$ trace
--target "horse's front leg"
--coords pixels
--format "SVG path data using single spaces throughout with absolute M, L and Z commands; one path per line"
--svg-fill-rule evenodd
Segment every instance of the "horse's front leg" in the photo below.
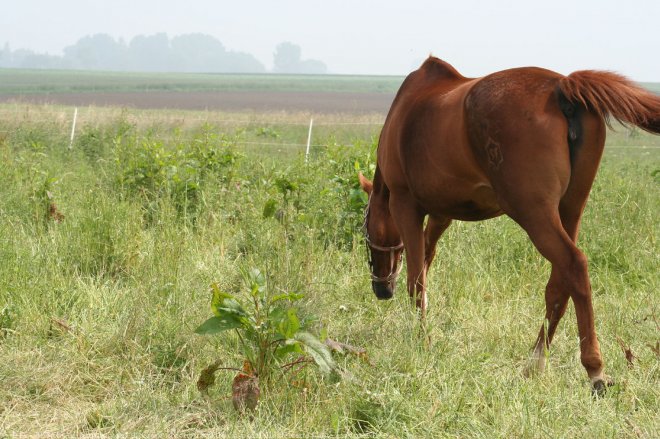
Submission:
M 428 300 L 426 296 L 425 241 L 423 227 L 424 213 L 408 193 L 399 194 L 392 192 L 390 196 L 389 206 L 392 217 L 400 234 L 405 247 L 407 266 L 407 287 L 410 296 L 421 313 L 421 317 L 425 319 Z
M 424 232 L 425 240 L 425 272 L 428 273 L 429 268 L 436 254 L 436 247 L 439 239 L 447 228 L 451 223 L 451 219 L 442 217 L 429 216 L 428 222 Z

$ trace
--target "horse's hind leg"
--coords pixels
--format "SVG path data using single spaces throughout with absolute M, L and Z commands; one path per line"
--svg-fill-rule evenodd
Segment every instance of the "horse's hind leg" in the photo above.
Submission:
M 561 272 L 553 266 L 545 292 L 546 312 L 544 323 L 541 327 L 534 347 L 532 360 L 525 370 L 525 375 L 529 376 L 537 372 L 543 372 L 545 368 L 546 352 L 549 348 L 559 322 L 565 313 L 570 295 L 562 283 Z M 574 244 L 576 243 L 580 220 L 589 189 L 585 192 L 573 187 L 560 203 L 559 212 L 562 226 Z
M 604 147 L 605 135 L 603 122 L 593 117 L 584 117 L 583 122 L 583 144 L 572 150 L 571 177 L 568 187 L 559 204 L 559 213 L 562 225 L 566 233 L 574 244 L 577 242 L 581 219 L 600 161 Z M 545 366 L 545 350 L 549 347 L 558 324 L 566 309 L 570 295 L 567 289 L 562 284 L 562 275 L 554 267 L 545 290 L 547 334 L 545 325 L 541 326 L 534 350 L 534 358 L 525 373 L 537 369 L 542 372 Z
M 532 361 L 525 371 L 526 376 L 537 371 L 542 373 L 545 368 L 545 352 L 549 347 L 559 322 L 565 313 L 570 295 L 563 285 L 561 273 L 553 267 L 550 278 L 545 290 L 546 311 L 544 325 L 541 326 L 534 348 Z M 570 186 L 566 194 L 560 203 L 559 212 L 562 226 L 574 244 L 576 243 L 582 214 L 587 199 L 591 184 L 585 181 L 583 185 L 577 178 Z
M 546 355 L 546 351 L 549 347 L 560 319 L 562 318 L 566 310 L 569 297 L 568 292 L 562 288 L 561 281 L 561 273 L 553 267 L 549 281 L 546 287 L 545 295 L 546 311 L 544 325 L 542 325 L 538 335 L 530 362 L 525 369 L 524 374 L 530 376 L 538 372 L 542 373 L 545 369 Z M 547 335 L 546 332 L 546 323 L 547 325 Z
M 526 231 L 541 254 L 552 263 L 552 273 L 546 294 L 546 304 L 550 306 L 545 315 L 549 318 L 548 336 L 551 336 L 565 308 L 566 296 L 570 296 L 573 300 L 576 311 L 580 341 L 581 361 L 586 370 L 594 388 L 601 391 L 607 382 L 603 374 L 603 363 L 594 326 L 594 317 L 586 257 L 577 247 L 562 225 L 560 216 L 558 211 L 549 207 L 545 209 L 534 209 L 535 213 L 516 219 Z

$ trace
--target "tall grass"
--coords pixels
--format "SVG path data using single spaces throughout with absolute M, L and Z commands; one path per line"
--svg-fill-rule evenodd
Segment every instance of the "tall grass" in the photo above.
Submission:
M 543 318 L 543 290 L 550 270 L 518 226 L 506 217 L 479 223 L 454 223 L 441 240 L 430 278 L 429 342 L 419 337 L 419 325 L 400 284 L 394 301 L 378 302 L 370 291 L 364 248 L 359 235 L 362 202 L 355 171 L 372 172 L 375 145 L 372 138 L 321 141 L 307 165 L 298 151 L 285 155 L 241 146 L 237 130 L 209 125 L 173 133 L 171 127 L 143 129 L 122 115 L 84 130 L 70 151 L 66 131 L 40 123 L 11 125 L 0 138 L 0 356 L 0 437 L 72 437 L 84 435 L 158 437 L 659 437 L 660 363 L 658 353 L 658 220 L 660 155 L 654 150 L 613 149 L 607 152 L 585 215 L 579 244 L 589 257 L 597 328 L 608 371 L 618 382 L 603 399 L 593 399 L 579 356 L 575 315 L 571 307 L 558 329 L 544 376 L 523 379 L 522 369 Z M 229 399 L 231 377 L 220 375 L 208 398 L 199 394 L 195 384 L 201 370 L 219 358 L 228 367 L 242 364 L 235 337 L 215 339 L 196 336 L 192 330 L 209 316 L 210 284 L 241 295 L 241 269 L 261 268 L 276 289 L 303 293 L 302 311 L 316 316 L 329 337 L 367 349 L 368 360 L 350 356 L 336 358 L 348 374 L 337 384 L 310 370 L 265 394 L 253 420 L 236 414 Z M 635 354 L 630 368 L 618 340 Z M 65 218 L 57 223 L 49 212 L 52 203 Z M 656 141 L 640 133 L 640 144 Z

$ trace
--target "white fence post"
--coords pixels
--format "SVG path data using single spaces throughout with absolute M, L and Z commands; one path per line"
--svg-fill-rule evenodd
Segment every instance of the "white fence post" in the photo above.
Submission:
M 310 148 L 311 138 L 313 123 L 313 118 L 311 118 L 309 127 L 307 143 L 306 150 L 305 158 L 305 162 L 307 162 Z
M 78 109 L 76 106 L 74 113 L 71 132 L 70 139 L 69 149 L 72 149 L 75 131 L 76 124 L 78 111 Z

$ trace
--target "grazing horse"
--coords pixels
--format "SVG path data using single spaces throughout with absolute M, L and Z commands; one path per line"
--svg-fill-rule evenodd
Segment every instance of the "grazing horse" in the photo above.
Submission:
M 575 305 L 580 341 L 581 361 L 587 372 L 594 390 L 601 393 L 610 382 L 603 372 L 603 362 L 594 327 L 594 317 L 586 257 L 576 246 L 580 221 L 604 148 L 606 129 L 610 116 L 622 123 L 634 125 L 652 133 L 660 134 L 660 97 L 642 89 L 620 75 L 601 71 L 578 71 L 566 76 L 548 70 L 532 67 L 506 70 L 475 79 L 464 77 L 448 63 L 430 56 L 420 68 L 407 77 L 396 95 L 381 132 L 377 153 L 377 163 L 373 183 L 360 174 L 360 184 L 369 196 L 364 225 L 374 292 L 379 299 L 391 299 L 404 248 L 406 253 L 408 292 L 425 318 L 427 302 L 425 286 L 428 268 L 434 258 L 437 241 L 453 220 L 479 221 L 507 214 L 525 230 L 535 247 L 552 265 L 551 275 L 545 291 L 547 330 L 542 326 L 535 345 L 532 364 L 534 370 L 544 370 L 545 354 L 570 297 Z

